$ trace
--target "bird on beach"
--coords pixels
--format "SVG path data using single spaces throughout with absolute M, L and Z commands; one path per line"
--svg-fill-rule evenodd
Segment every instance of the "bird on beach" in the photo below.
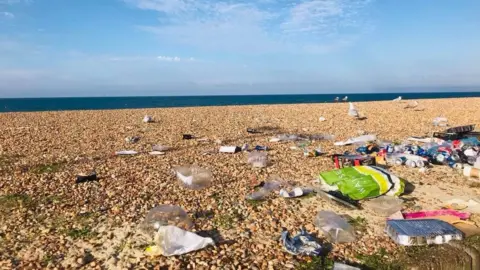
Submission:
M 346 96 L 341 100 L 344 102 L 346 102 L 348 100 L 348 96 Z
M 398 97 L 392 100 L 395 101 L 401 101 L 402 100 L 402 96 L 400 96 Z
M 349 108 L 348 115 L 352 117 L 358 118 L 359 117 L 359 113 L 357 109 L 355 107 L 353 103 L 349 102 Z
M 340 101 L 339 100 L 339 97 L 337 97 L 333 100 L 336 102 Z

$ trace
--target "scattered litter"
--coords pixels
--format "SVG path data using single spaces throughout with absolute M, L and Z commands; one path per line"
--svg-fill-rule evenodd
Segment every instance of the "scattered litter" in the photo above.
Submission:
M 300 197 L 308 194 L 314 191 L 312 189 L 297 187 L 290 191 L 290 192 L 285 189 L 281 189 L 279 193 L 280 195 L 281 196 L 285 198 L 291 198 Z
M 189 134 L 183 134 L 182 136 L 183 140 L 190 140 L 195 138 L 193 135 Z
M 267 153 L 263 152 L 251 152 L 248 154 L 248 158 L 247 163 L 252 164 L 253 167 L 260 168 L 266 167 L 268 164 L 268 160 Z
M 446 127 L 448 124 L 448 119 L 445 117 L 436 117 L 435 119 L 434 117 L 433 124 L 435 126 Z
M 165 155 L 165 152 L 157 151 L 153 151 L 149 152 L 149 155 Z
M 146 253 L 149 255 L 160 255 L 167 256 L 180 255 L 205 248 L 209 245 L 214 245 L 213 239 L 209 238 L 202 237 L 194 233 L 183 230 L 175 226 L 168 225 L 170 226 L 162 226 L 159 228 L 154 240 L 156 246 L 151 246 L 146 249 Z
M 143 122 L 146 123 L 150 123 L 154 122 L 153 119 L 153 117 L 146 115 L 145 115 L 143 119 Z
M 304 156 L 309 157 L 315 157 L 320 156 L 322 155 L 321 148 L 316 148 L 318 149 L 310 150 L 304 149 Z
M 262 182 L 261 186 L 260 184 L 260 189 L 246 196 L 247 201 L 248 200 L 263 200 L 273 191 L 278 190 L 280 189 L 282 184 L 278 181 L 273 180 L 273 181 Z
M 158 151 L 163 152 L 173 149 L 169 146 L 157 145 L 153 145 L 152 148 L 153 151 Z
M 126 137 L 125 140 L 127 143 L 135 143 L 139 141 L 140 139 L 140 137 L 136 136 L 132 137 Z
M 417 101 L 411 101 L 403 108 L 408 109 L 413 109 L 417 107 L 419 105 Z
M 319 256 L 324 252 L 323 248 L 320 243 L 316 242 L 318 241 L 303 228 L 299 233 L 292 238 L 290 236 L 288 231 L 284 230 L 281 235 L 281 242 L 285 250 L 289 253 L 293 255 Z
M 353 228 L 346 220 L 335 213 L 331 211 L 327 211 L 321 210 L 317 215 L 314 222 L 316 226 L 322 230 L 325 235 L 331 242 L 338 243 L 344 243 L 351 242 L 355 241 L 355 234 Z
M 192 165 L 182 166 L 174 167 L 173 170 L 175 171 L 176 175 L 182 185 L 183 184 L 187 188 L 196 190 L 206 188 L 210 186 L 212 183 L 213 174 L 209 170 Z
M 249 149 L 249 145 L 245 143 L 245 144 L 242 145 L 241 150 L 242 152 L 250 150 Z
M 363 135 L 358 137 L 347 139 L 349 140 L 339 142 L 335 142 L 334 145 L 339 146 L 343 146 L 353 144 L 366 143 L 374 141 L 377 139 L 376 135 L 370 134 L 368 135 Z
M 219 150 L 219 152 L 224 153 L 236 153 L 242 151 L 242 149 L 240 147 L 236 146 L 221 146 Z
M 77 184 L 91 181 L 95 181 L 98 180 L 97 175 L 95 171 L 94 171 L 87 175 L 77 175 L 76 178 L 76 182 Z
M 326 121 L 326 118 L 324 117 L 319 117 L 319 121 L 322 122 Z
M 441 210 L 423 211 L 415 212 L 403 213 L 404 218 L 407 219 L 416 219 L 433 217 L 440 216 L 452 216 L 465 220 L 469 218 L 470 217 L 470 213 L 464 212 L 460 212 L 456 210 L 446 209 Z
M 320 173 L 319 177 L 320 183 L 320 188 L 325 191 L 334 191 L 339 190 L 344 195 L 354 200 L 359 200 L 377 197 L 381 195 L 398 196 L 404 192 L 405 186 L 405 181 L 383 169 L 375 166 L 355 166 Z
M 187 213 L 179 206 L 173 205 L 160 205 L 151 209 L 146 216 L 144 220 L 140 225 L 141 230 L 147 234 L 152 235 L 157 232 L 160 227 L 170 225 L 176 226 L 187 230 L 191 228 L 193 224 Z
M 472 213 L 480 214 L 480 203 L 477 201 L 473 199 L 469 199 L 468 201 L 461 199 L 455 198 L 444 202 L 443 208 L 450 209 L 459 210 L 463 210 Z
M 419 142 L 426 143 L 430 143 L 434 142 L 434 138 L 422 137 L 415 137 L 413 136 L 406 139 L 409 141 Z
M 253 134 L 261 133 L 261 132 L 255 129 L 251 128 L 247 128 L 247 132 Z
M 255 146 L 254 150 L 259 151 L 268 151 L 268 147 L 266 146 L 262 146 L 259 145 Z
M 337 191 L 330 190 L 332 191 L 325 191 L 321 189 L 317 191 L 320 196 L 326 199 L 331 200 L 343 206 L 347 207 L 351 209 L 358 209 L 360 208 L 360 204 L 357 200 L 353 200 L 347 196 L 343 195 L 340 191 L 336 190 Z
M 388 220 L 385 231 L 392 239 L 394 241 L 398 244 L 406 246 L 413 246 L 435 244 L 442 244 L 447 243 L 452 240 L 463 240 L 463 233 L 452 225 L 444 221 L 433 219 L 412 219 L 410 220 Z
M 336 169 L 338 169 L 346 167 L 356 166 L 369 165 L 374 165 L 376 164 L 376 160 L 372 156 L 360 155 L 349 155 L 333 154 L 335 155 L 331 155 L 332 160 L 334 163 Z
M 469 177 L 473 178 L 477 178 L 480 179 L 480 169 L 468 166 L 465 166 L 463 170 L 463 175 Z
M 401 210 L 403 205 L 403 200 L 394 197 L 388 196 L 382 196 L 367 201 L 361 205 L 365 205 L 367 208 L 371 209 L 381 216 L 387 217 Z
M 349 105 L 349 109 L 348 114 L 349 116 L 358 118 L 359 116 L 358 110 L 355 108 L 354 104 L 350 102 Z
M 123 151 L 119 151 L 115 152 L 115 155 L 136 155 L 138 152 L 131 150 L 121 150 Z
M 333 269 L 331 270 L 360 270 L 360 268 L 355 267 L 347 265 L 342 263 L 334 262 Z

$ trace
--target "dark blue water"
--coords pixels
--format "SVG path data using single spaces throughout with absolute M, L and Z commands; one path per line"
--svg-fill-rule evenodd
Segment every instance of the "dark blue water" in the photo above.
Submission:
M 41 111 L 76 110 L 124 109 L 127 108 L 151 108 L 174 107 L 207 106 L 238 105 L 273 104 L 321 103 L 332 102 L 336 96 L 342 97 L 345 95 L 333 94 L 307 94 L 305 95 L 256 95 L 234 96 L 179 96 L 157 97 L 117 97 L 63 98 L 24 98 L 0 99 L 0 112 Z M 450 92 L 430 93 L 386 93 L 364 94 L 348 94 L 349 100 L 354 102 L 365 101 L 391 100 L 401 95 L 405 99 L 431 99 L 444 98 L 467 97 L 480 97 L 480 92 Z

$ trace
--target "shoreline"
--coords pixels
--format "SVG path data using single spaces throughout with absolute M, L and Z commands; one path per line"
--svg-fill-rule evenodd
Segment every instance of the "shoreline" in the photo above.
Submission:
M 300 95 L 265 95 L 199 96 L 175 96 L 153 97 L 139 96 L 141 97 L 90 97 L 40 98 L 0 99 L 0 112 L 56 111 L 75 110 L 95 110 L 118 109 L 143 109 L 166 108 L 201 107 L 210 106 L 279 105 L 302 104 L 323 104 L 338 103 L 334 101 L 338 94 L 302 94 Z M 424 100 L 439 99 L 462 98 L 476 98 L 480 97 L 480 92 L 473 92 L 457 93 L 444 92 L 440 93 L 376 93 L 356 94 L 343 94 L 338 98 L 342 98 L 347 95 L 350 102 L 365 102 L 390 101 L 400 96 L 407 100 Z

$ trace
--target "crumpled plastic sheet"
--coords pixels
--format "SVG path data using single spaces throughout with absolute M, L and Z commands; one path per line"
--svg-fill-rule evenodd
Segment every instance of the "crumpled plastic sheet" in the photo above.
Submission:
M 283 231 L 281 237 L 281 242 L 287 252 L 293 255 L 298 255 L 317 256 L 321 255 L 324 251 L 322 245 L 316 241 L 316 239 L 309 234 L 305 229 L 302 229 L 299 234 L 295 235 L 294 237 L 290 237 L 289 231 Z

